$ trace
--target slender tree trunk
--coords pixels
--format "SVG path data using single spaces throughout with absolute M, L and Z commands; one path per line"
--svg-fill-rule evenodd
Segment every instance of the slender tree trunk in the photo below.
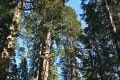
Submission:
M 113 31 L 113 42 L 115 46 L 117 51 L 116 52 L 116 56 L 120 54 L 117 53 L 119 53 L 119 49 L 117 37 L 118 37 L 117 34 L 117 32 L 115 24 L 113 20 L 113 18 L 109 7 L 108 2 L 107 0 L 104 0 L 106 8 L 108 12 L 111 25 L 112 25 Z
M 4 47 L 0 57 L 1 61 L 0 62 L 0 71 L 1 75 L 0 73 L 0 79 L 3 80 L 5 79 L 5 75 L 7 75 L 5 73 L 6 69 L 9 65 L 9 60 L 11 56 L 14 51 L 14 46 L 15 48 L 14 44 L 15 46 L 15 41 L 17 30 L 19 26 L 18 26 L 20 18 L 21 18 L 21 9 L 19 9 L 23 7 L 23 0 L 19 0 L 14 10 L 14 13 L 12 22 L 10 28 L 10 33 L 7 37 L 7 39 L 5 43 L 5 47 Z
M 116 33 L 116 27 L 114 23 L 110 9 L 108 4 L 107 0 L 103 0 L 105 1 L 106 8 L 109 14 L 109 18 L 112 26 L 113 28 L 113 32 Z
M 48 76 L 49 66 L 49 58 L 48 60 L 50 52 L 51 40 L 51 33 L 49 30 L 46 36 L 46 39 L 44 41 L 46 42 L 43 42 L 42 53 L 41 51 L 40 62 L 39 66 L 40 64 L 39 69 L 39 73 L 38 80 L 48 80 Z

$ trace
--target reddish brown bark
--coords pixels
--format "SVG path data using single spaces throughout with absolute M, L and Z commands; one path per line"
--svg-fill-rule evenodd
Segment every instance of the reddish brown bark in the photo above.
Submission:
M 76 65 L 75 55 L 71 55 L 71 63 L 70 61 L 71 69 L 71 80 L 77 80 L 77 76 Z
M 38 80 L 48 80 L 48 76 L 49 66 L 49 58 L 48 60 L 50 52 L 51 38 L 51 34 L 49 31 L 46 36 L 46 39 L 44 41 L 46 42 L 43 42 L 42 52 L 41 53 L 40 60 L 39 73 Z

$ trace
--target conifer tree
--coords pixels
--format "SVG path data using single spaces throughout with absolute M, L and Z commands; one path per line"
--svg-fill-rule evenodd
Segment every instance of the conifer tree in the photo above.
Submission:
M 16 3 L 13 9 L 15 9 L 13 10 L 12 9 L 11 7 L 10 11 L 12 12 L 13 11 L 13 14 L 12 23 L 11 21 L 9 29 L 10 31 L 7 37 L 6 36 L 5 45 L 3 48 L 3 51 L 2 49 L 0 56 L 1 54 L 0 59 L 1 60 L 0 65 L 1 65 L 0 70 L 1 73 L 0 78 L 1 79 L 5 80 L 6 76 L 5 77 L 6 73 L 5 74 L 7 67 L 8 69 L 9 64 L 8 66 L 10 59 L 10 58 L 14 52 L 14 48 L 16 35 L 19 25 L 19 23 L 21 15 L 21 9 L 19 9 L 23 7 L 23 0 L 18 0 L 18 2 L 16 2 Z M 8 3 L 10 4 L 10 0 Z M 8 6 L 10 5 L 5 5 Z

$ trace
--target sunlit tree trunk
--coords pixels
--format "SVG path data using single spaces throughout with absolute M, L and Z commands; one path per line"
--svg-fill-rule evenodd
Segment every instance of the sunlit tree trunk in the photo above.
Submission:
M 42 50 L 40 57 L 40 63 L 39 66 L 40 64 L 39 69 L 39 73 L 38 80 L 48 80 L 48 76 L 49 66 L 49 56 L 50 52 L 51 40 L 51 33 L 49 30 L 46 35 L 46 39 L 44 41 L 42 47 L 43 45 Z
M 10 28 L 10 33 L 7 37 L 7 39 L 5 43 L 5 47 L 4 47 L 0 57 L 1 60 L 0 65 L 0 79 L 2 80 L 6 79 L 5 78 L 6 73 L 5 75 L 6 68 L 7 68 L 9 64 L 9 60 L 12 54 L 13 52 L 14 54 L 15 41 L 17 30 L 19 26 L 18 26 L 21 16 L 21 9 L 23 6 L 23 0 L 19 0 L 17 3 L 17 5 L 15 7 L 14 11 L 13 18 Z

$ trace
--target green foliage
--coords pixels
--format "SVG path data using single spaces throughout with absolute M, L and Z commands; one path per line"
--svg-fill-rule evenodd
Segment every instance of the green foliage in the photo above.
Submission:
M 49 71 L 48 80 L 58 80 L 58 75 L 57 66 L 56 68 L 55 61 L 54 63 L 57 53 L 55 49 L 54 51 L 53 47 L 49 56 Z
M 38 2 L 38 5 L 40 5 L 40 9 L 39 7 L 37 13 L 38 11 L 39 15 L 43 15 L 41 16 L 45 18 L 43 19 L 46 19 L 48 21 L 59 19 L 58 15 L 59 17 L 61 12 L 60 13 L 61 9 L 62 6 L 61 5 L 62 1 L 60 0 L 40 0 L 42 1 Z
M 50 30 L 52 34 L 53 34 L 56 36 L 62 33 L 66 35 L 64 36 L 68 36 L 75 39 L 77 38 L 80 32 L 80 24 L 78 20 L 77 22 L 77 16 L 75 15 L 75 11 L 71 8 L 64 5 L 64 1 L 65 2 L 69 0 L 34 0 L 32 4 L 33 9 L 34 7 L 37 8 L 33 10 L 28 14 L 23 14 L 22 17 L 21 23 L 19 25 L 18 21 L 13 22 L 14 24 L 15 25 L 20 26 L 20 30 L 17 32 L 19 33 L 18 36 L 19 36 L 17 39 L 19 38 L 23 40 L 23 43 L 24 47 L 19 44 L 16 44 L 16 50 L 18 53 L 17 52 L 18 57 L 20 55 L 21 57 L 19 58 L 23 61 L 22 62 L 20 65 L 20 67 L 21 73 L 18 74 L 20 78 L 28 79 L 27 78 L 28 76 L 27 61 L 25 57 L 30 58 L 32 57 L 33 62 L 32 67 L 34 67 L 35 70 L 36 68 L 36 72 L 35 71 L 31 71 L 32 76 L 38 74 L 33 74 L 36 73 L 38 69 L 38 63 L 37 61 L 39 56 L 38 55 L 38 54 L 41 49 L 41 45 L 46 37 L 48 30 Z M 3 16 L 6 17 L 9 13 L 9 15 L 13 14 L 17 1 L 15 0 L 12 1 L 8 0 L 1 0 L 0 3 L 0 20 Z M 50 55 L 50 59 L 49 74 L 49 80 L 58 80 L 58 77 L 56 65 L 54 65 L 54 58 L 55 58 L 57 53 L 56 52 L 52 52 Z M 65 52 L 64 49 L 59 49 L 59 53 L 60 52 L 62 56 L 65 56 Z M 58 40 L 54 38 L 56 41 L 60 42 L 60 44 L 64 43 L 64 40 Z M 58 28 L 56 30 L 54 27 L 54 26 Z M 59 25 L 61 26 L 56 26 Z M 29 0 L 31 1 L 33 0 Z M 24 11 L 22 12 L 24 13 Z M 6 31 L 5 29 L 4 31 Z M 53 24 L 54 23 L 56 24 Z
M 65 49 L 59 49 L 59 53 L 63 56 L 65 56 Z
M 85 48 L 84 50 L 81 50 L 80 55 L 79 53 L 77 57 L 81 60 L 82 64 L 83 65 L 79 67 L 82 68 L 78 70 L 84 75 L 82 76 L 88 80 L 100 80 L 98 79 L 105 80 L 111 80 L 119 78 L 114 75 L 116 75 L 120 74 L 116 71 L 119 69 L 114 67 L 119 65 L 119 59 L 117 58 L 118 56 L 117 54 L 119 53 L 117 47 L 116 48 L 114 47 L 118 44 L 117 43 L 113 41 L 116 39 L 118 34 L 114 35 L 112 25 L 109 17 L 111 16 L 109 15 L 108 14 L 108 9 L 107 11 L 106 6 L 105 0 L 101 0 L 102 1 L 96 0 L 97 1 L 91 0 L 87 2 L 89 3 L 85 3 L 85 2 L 86 1 L 82 1 L 83 5 L 82 6 L 84 13 L 83 12 L 84 19 L 88 26 L 88 27 L 84 28 L 86 29 L 84 30 L 86 35 L 84 36 Z M 108 3 L 108 0 L 106 0 L 107 1 L 109 6 L 107 7 L 110 7 L 110 11 L 114 11 L 111 13 L 113 18 L 115 18 L 114 13 L 116 14 L 120 12 L 114 9 L 118 7 L 112 6 L 117 4 L 110 4 L 117 0 L 110 0 Z M 118 21 L 114 20 L 114 21 L 118 22 L 120 21 L 116 20 Z M 111 74 L 106 74 L 106 73 L 110 73 Z M 116 22 L 115 24 L 117 25 Z M 105 66 L 107 67 L 104 67 Z
M 48 80 L 59 80 L 58 77 L 57 69 L 55 65 L 50 65 L 49 68 L 49 73 Z
M 13 14 L 13 10 L 16 4 L 16 1 L 15 0 L 9 1 L 11 0 L 0 0 L 0 20 L 2 16 L 3 18 L 4 16 Z
M 80 33 L 80 23 L 77 19 L 77 17 L 75 11 L 70 7 L 65 6 L 63 9 L 61 16 L 62 16 L 63 24 L 65 25 L 63 25 L 65 28 L 63 30 L 64 33 L 70 37 L 72 37 L 76 38 Z

